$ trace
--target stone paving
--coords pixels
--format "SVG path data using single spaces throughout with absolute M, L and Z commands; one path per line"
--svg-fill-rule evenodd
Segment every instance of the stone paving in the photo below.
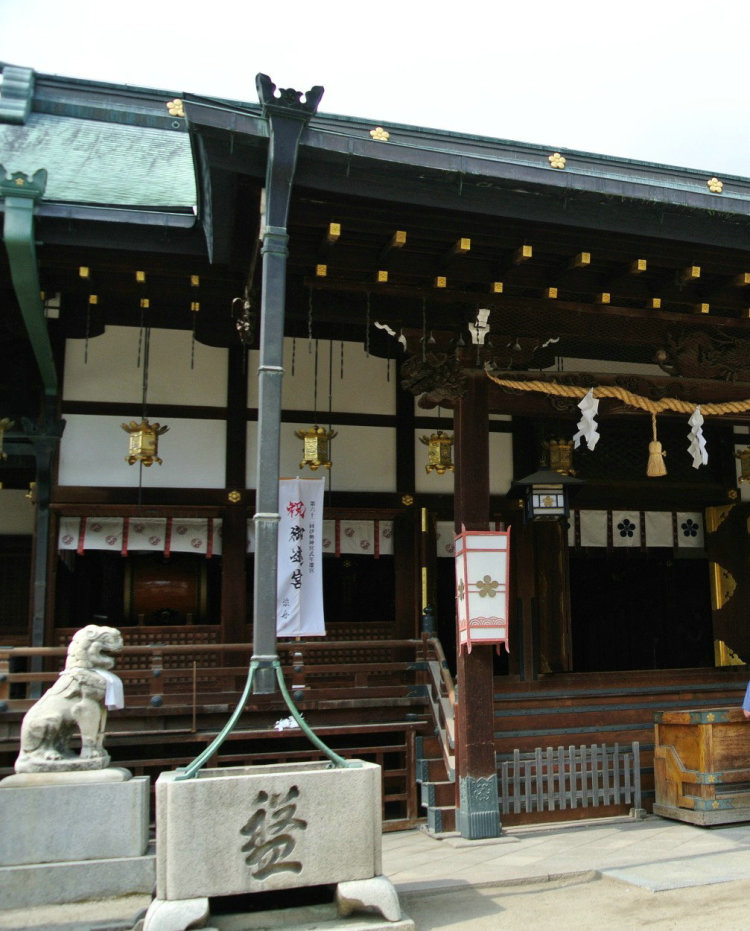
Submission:
M 500 838 L 468 842 L 454 833 L 434 838 L 421 829 L 383 834 L 383 871 L 396 886 L 405 912 L 415 920 L 417 931 L 441 928 L 463 929 L 504 928 L 600 928 L 605 913 L 614 928 L 639 928 L 645 923 L 658 928 L 745 928 L 744 907 L 750 893 L 750 824 L 705 828 L 648 815 L 644 820 L 616 819 L 505 829 Z M 123 931 L 137 927 L 138 912 L 149 904 L 146 896 L 12 912 L 0 909 L 0 929 L 43 929 L 47 931 Z
M 750 824 L 705 828 L 648 815 L 644 820 L 614 819 L 532 827 L 506 828 L 500 838 L 480 841 L 468 841 L 454 834 L 435 838 L 420 830 L 383 835 L 383 869 L 401 893 L 462 884 L 483 885 L 525 882 L 586 873 L 591 871 L 647 888 L 652 891 L 750 878 Z

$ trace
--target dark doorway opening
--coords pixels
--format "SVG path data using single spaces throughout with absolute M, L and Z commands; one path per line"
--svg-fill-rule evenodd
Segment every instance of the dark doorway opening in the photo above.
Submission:
M 570 556 L 571 607 L 574 672 L 587 672 L 612 670 L 686 668 L 713 666 L 713 639 L 708 562 L 704 559 L 674 557 L 673 550 L 651 551 L 646 554 L 622 554 L 603 551 Z

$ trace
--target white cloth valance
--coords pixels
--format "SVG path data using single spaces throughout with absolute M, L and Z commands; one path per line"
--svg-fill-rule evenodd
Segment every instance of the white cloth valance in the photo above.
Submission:
M 222 519 L 188 518 L 168 518 L 62 517 L 59 524 L 58 549 L 82 552 L 86 550 L 107 550 L 125 555 L 131 551 L 176 552 L 193 552 L 208 556 L 222 555 Z M 393 555 L 393 521 L 324 520 L 321 544 L 322 552 L 339 556 L 349 554 L 370 555 L 376 558 Z M 247 521 L 246 552 L 254 552 L 254 528 L 252 520 Z
M 705 545 L 703 516 L 701 512 L 617 510 L 580 510 L 571 512 L 569 520 L 568 541 L 571 547 L 637 548 L 667 548 L 691 550 L 702 550 Z
M 87 550 L 107 550 L 125 555 L 133 551 L 147 551 L 164 552 L 166 556 L 176 552 L 191 552 L 208 556 L 221 555 L 221 520 L 210 518 L 136 518 L 92 517 L 61 517 L 59 526 L 58 545 L 59 550 L 73 550 L 81 554 Z

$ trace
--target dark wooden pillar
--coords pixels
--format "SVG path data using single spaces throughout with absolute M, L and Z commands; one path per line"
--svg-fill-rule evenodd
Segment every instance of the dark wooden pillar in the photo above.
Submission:
M 457 648 L 457 669 L 458 699 L 456 709 L 457 775 L 457 828 L 464 837 L 475 839 L 499 836 L 501 829 L 494 746 L 493 645 L 474 646 L 471 653 Z M 458 402 L 455 410 L 454 433 L 456 464 L 454 509 L 456 530 L 487 530 L 489 525 L 489 442 L 488 379 L 480 374 L 469 380 L 466 395 Z
M 228 397 L 226 431 L 226 475 L 227 506 L 224 513 L 222 531 L 222 595 L 221 616 L 223 641 L 230 643 L 244 642 L 246 638 L 247 613 L 246 574 L 247 502 L 246 477 L 247 386 L 246 349 L 238 345 L 229 349 L 228 370 Z

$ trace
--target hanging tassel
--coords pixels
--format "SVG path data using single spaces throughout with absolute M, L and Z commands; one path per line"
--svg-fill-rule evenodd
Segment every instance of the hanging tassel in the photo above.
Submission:
M 656 425 L 656 414 L 652 412 L 652 425 L 653 439 L 649 444 L 649 455 L 646 473 L 648 477 L 658 477 L 666 475 L 667 471 L 664 462 L 665 453 L 662 448 L 662 444 L 657 440 Z

